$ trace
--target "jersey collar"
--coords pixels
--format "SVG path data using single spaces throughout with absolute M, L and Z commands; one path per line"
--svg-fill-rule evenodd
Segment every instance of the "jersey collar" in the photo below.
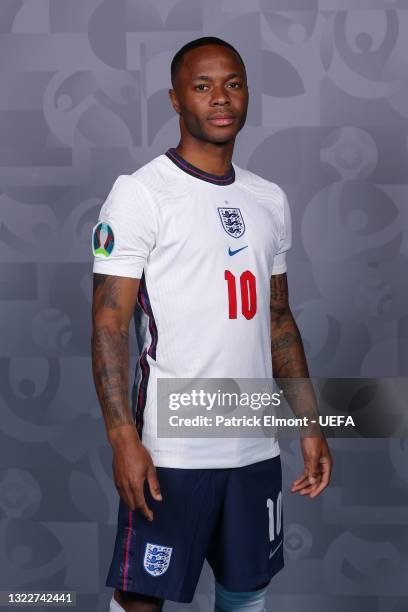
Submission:
M 217 175 L 206 172 L 188 162 L 176 152 L 175 148 L 170 148 L 164 153 L 168 158 L 182 170 L 191 175 L 199 179 L 219 185 L 229 185 L 235 181 L 235 171 L 232 163 L 228 172 L 222 175 Z

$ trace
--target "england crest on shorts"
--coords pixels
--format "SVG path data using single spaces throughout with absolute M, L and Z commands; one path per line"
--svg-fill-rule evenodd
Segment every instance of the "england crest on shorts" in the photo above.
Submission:
M 236 238 L 240 238 L 244 234 L 245 230 L 245 224 L 243 219 L 242 214 L 239 208 L 228 208 L 218 207 L 218 209 L 223 228 L 229 236 Z
M 153 576 L 159 576 L 164 574 L 168 568 L 173 548 L 165 546 L 149 543 L 147 543 L 146 546 L 143 564 L 146 571 Z

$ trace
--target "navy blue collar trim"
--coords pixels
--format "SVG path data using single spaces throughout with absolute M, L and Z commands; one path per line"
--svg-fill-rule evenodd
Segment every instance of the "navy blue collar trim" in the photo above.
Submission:
M 225 175 L 217 175 L 206 172 L 188 162 L 176 152 L 175 148 L 169 148 L 165 153 L 166 156 L 181 169 L 191 175 L 199 179 L 219 185 L 229 185 L 235 181 L 235 171 L 232 163 L 230 169 Z

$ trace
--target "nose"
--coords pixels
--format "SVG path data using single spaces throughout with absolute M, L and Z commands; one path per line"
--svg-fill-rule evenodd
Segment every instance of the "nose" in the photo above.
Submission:
M 212 104 L 216 104 L 220 105 L 229 104 L 229 97 L 227 92 L 224 86 L 222 85 L 214 85 L 212 92 L 211 103 Z

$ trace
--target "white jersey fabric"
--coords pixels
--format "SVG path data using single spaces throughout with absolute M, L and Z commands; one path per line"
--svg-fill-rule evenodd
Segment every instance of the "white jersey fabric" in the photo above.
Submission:
M 157 436 L 157 378 L 247 378 L 272 379 L 270 320 L 270 276 L 287 272 L 285 256 L 291 245 L 291 217 L 286 193 L 276 184 L 234 164 L 223 176 L 207 173 L 187 162 L 172 147 L 130 175 L 119 175 L 102 207 L 93 234 L 94 256 L 93 272 L 141 279 L 134 319 L 140 353 L 137 363 L 132 396 L 132 410 L 139 433 L 156 466 L 183 468 L 222 468 L 246 465 L 277 456 L 280 451 L 277 437 L 193 438 L 161 438 Z M 98 224 L 105 246 L 106 250 L 97 249 Z

